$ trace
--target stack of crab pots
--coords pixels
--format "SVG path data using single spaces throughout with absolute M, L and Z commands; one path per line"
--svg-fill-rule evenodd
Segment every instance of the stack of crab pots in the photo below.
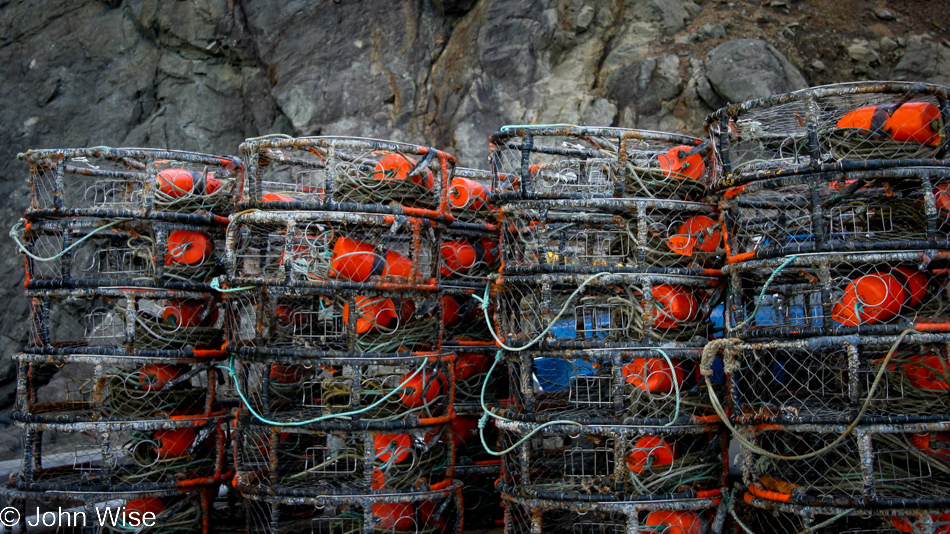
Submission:
M 490 411 L 501 436 L 494 452 L 503 455 L 503 472 L 498 485 L 505 507 L 506 533 L 575 533 L 680 531 L 687 534 L 721 531 L 724 515 L 716 512 L 725 478 L 727 447 L 726 437 L 698 372 L 702 348 L 714 333 L 710 316 L 725 292 L 717 264 L 722 253 L 716 208 L 704 202 L 710 150 L 700 139 L 667 133 L 613 128 L 506 127 L 491 137 L 492 191 L 500 213 L 502 269 L 489 297 L 494 310 L 493 330 L 501 346 L 511 383 L 511 403 Z
M 384 141 L 333 137 L 291 138 L 276 136 L 245 141 L 241 148 L 245 171 L 226 236 L 224 299 L 229 372 L 240 400 L 234 431 L 235 487 L 244 499 L 247 532 L 460 532 L 462 523 L 460 484 L 452 479 L 455 461 L 452 428 L 456 368 L 454 355 L 443 350 L 444 321 L 450 312 L 439 287 L 440 272 L 448 267 L 439 254 L 450 218 L 447 196 L 455 158 L 431 148 Z
M 503 513 L 499 495 L 493 487 L 500 474 L 501 459 L 490 454 L 483 445 L 478 427 L 484 407 L 495 407 L 508 398 L 508 381 L 505 372 L 496 368 L 489 378 L 488 372 L 499 350 L 486 322 L 492 311 L 483 305 L 490 283 L 498 274 L 500 256 L 499 235 L 497 224 L 498 212 L 490 202 L 491 173 L 486 170 L 456 168 L 448 192 L 448 205 L 454 220 L 446 230 L 441 247 L 441 285 L 445 332 L 443 351 L 455 353 L 455 418 L 452 423 L 453 439 L 456 449 L 456 476 L 463 484 L 462 496 L 466 529 L 491 527 L 501 523 Z M 497 443 L 497 430 L 489 420 L 485 435 L 486 443 Z
M 876 82 L 818 87 L 723 108 L 709 117 L 706 124 L 719 172 L 714 188 L 718 196 L 728 264 L 724 269 L 729 285 L 725 322 L 729 338 L 709 352 L 723 351 L 730 392 L 716 403 L 728 413 L 741 448 L 740 461 L 746 493 L 733 513 L 755 531 L 882 532 L 947 532 L 950 522 L 950 362 L 948 358 L 950 285 L 950 159 L 947 148 L 950 108 L 948 88 L 918 83 Z
M 212 502 L 221 484 L 232 476 L 226 460 L 228 417 L 216 401 L 217 366 L 224 357 L 221 302 L 211 290 L 235 184 L 242 168 L 239 159 L 176 151 L 99 148 L 31 151 L 19 157 L 30 164 L 31 203 L 23 219 L 11 233 L 26 256 L 26 294 L 32 304 L 29 343 L 14 359 L 18 368 L 16 405 L 12 416 L 23 433 L 23 466 L 1 489 L 7 503 L 18 509 L 21 533 L 31 524 L 65 529 L 85 526 L 111 532 L 140 528 L 149 532 L 208 531 Z M 100 526 L 96 511 L 110 508 L 111 520 Z

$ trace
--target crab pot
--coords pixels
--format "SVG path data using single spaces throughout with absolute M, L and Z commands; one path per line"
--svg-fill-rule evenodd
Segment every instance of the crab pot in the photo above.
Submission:
M 498 227 L 493 224 L 455 221 L 443 233 L 443 239 L 440 246 L 439 268 L 441 280 L 451 284 L 466 284 L 472 287 L 482 287 L 497 275 L 500 266 L 501 250 Z
M 497 208 L 489 201 L 493 200 L 491 191 L 492 185 L 492 171 L 458 167 L 454 169 L 447 193 L 449 210 L 454 219 L 461 222 L 488 223 L 497 219 Z
M 348 424 L 344 421 L 333 425 L 322 425 L 319 430 L 299 426 L 283 427 L 268 426 L 243 411 L 238 417 L 234 443 L 237 470 L 236 483 L 239 488 L 250 487 L 280 495 L 306 496 L 368 494 L 373 491 L 404 492 L 424 485 L 433 486 L 452 478 L 454 454 L 448 416 L 426 420 L 398 421 L 370 426 Z
M 105 534 L 127 533 L 131 530 L 145 534 L 171 534 L 185 532 L 206 534 L 212 531 L 210 518 L 213 498 L 217 490 L 216 485 L 182 490 L 177 489 L 156 491 L 95 493 L 85 492 L 33 492 L 16 490 L 10 484 L 0 485 L 0 495 L 5 501 L 6 506 L 15 508 L 19 513 L 18 532 L 37 532 L 36 526 L 48 527 L 41 532 L 62 534 L 80 532 L 93 532 Z M 151 514 L 145 520 L 153 526 L 143 526 L 140 522 L 145 514 Z M 122 519 L 121 512 L 126 514 L 126 523 Z M 8 523 L 7 528 L 16 528 Z
M 484 415 L 480 407 L 478 412 L 457 413 L 451 422 L 450 430 L 455 451 L 456 467 L 456 475 L 463 471 L 469 474 L 494 474 L 493 479 L 497 479 L 501 464 L 500 456 L 486 451 L 485 444 L 493 450 L 497 447 L 499 434 L 494 418 L 487 417 L 483 431 L 478 428 L 479 423 Z
M 615 128 L 579 127 L 513 127 L 503 129 L 490 137 L 490 159 L 493 176 L 492 189 L 496 201 L 540 199 L 580 199 L 630 197 L 701 201 L 706 193 L 706 184 L 712 175 L 710 146 L 700 139 L 671 133 Z
M 487 289 L 489 285 L 484 283 L 479 286 L 471 284 L 446 282 L 441 285 L 441 300 L 443 311 L 443 323 L 445 343 L 457 346 L 480 345 L 489 344 L 494 345 L 495 341 L 489 329 L 485 311 L 482 307 L 483 299 L 489 296 Z M 493 308 L 489 306 L 488 317 L 491 317 Z
M 721 487 L 724 482 L 727 444 L 722 427 L 716 425 L 656 426 L 584 425 L 566 420 L 544 426 L 534 423 L 499 420 L 496 424 L 501 431 L 500 449 L 505 450 L 514 446 L 513 450 L 504 456 L 502 480 L 522 495 L 546 499 L 586 501 L 629 501 L 690 498 L 702 492 Z
M 17 422 L 23 433 L 23 469 L 12 477 L 12 486 L 18 490 L 35 491 L 93 492 L 150 491 L 187 488 L 218 482 L 228 475 L 228 467 L 225 462 L 228 415 L 222 411 L 208 417 L 190 415 L 178 410 L 168 410 L 162 419 L 114 422 L 48 423 Z
M 440 218 L 448 212 L 446 196 L 455 163 L 454 156 L 429 147 L 362 138 L 332 137 L 304 137 L 300 138 L 268 138 L 245 141 L 239 148 L 247 164 L 243 185 L 239 192 L 238 209 L 254 208 L 269 210 L 320 210 L 385 213 Z
M 548 275 L 505 276 L 492 289 L 492 300 L 495 307 L 495 331 L 508 347 L 521 347 L 542 335 L 542 340 L 534 346 L 539 350 L 551 349 L 622 348 L 673 342 L 700 345 L 712 334 L 712 323 L 708 320 L 712 310 L 721 299 L 725 286 L 718 277 L 680 274 L 644 274 Z
M 67 290 L 28 290 L 27 295 L 32 300 L 30 340 L 24 352 L 46 354 L 134 355 L 179 358 L 211 357 L 224 355 L 220 348 L 223 342 L 223 313 L 219 313 L 220 303 L 214 295 L 198 292 L 143 289 L 92 288 Z
M 950 253 L 935 251 L 911 252 L 815 254 L 765 260 L 752 260 L 727 266 L 724 271 L 729 277 L 730 289 L 725 312 L 726 330 L 734 337 L 769 340 L 800 337 L 850 335 L 896 335 L 909 328 L 931 333 L 948 331 L 945 313 L 950 296 L 948 292 L 948 261 Z
M 526 351 L 507 354 L 513 393 L 517 406 L 507 415 L 521 420 L 546 421 L 565 419 L 594 424 L 618 423 L 628 425 L 703 424 L 717 421 L 706 386 L 699 374 L 700 348 L 636 348 L 578 351 Z
M 492 466 L 486 466 L 487 470 L 492 468 L 495 472 L 470 472 L 458 466 L 456 472 L 456 478 L 464 484 L 462 491 L 462 500 L 464 507 L 465 529 L 475 529 L 496 528 L 503 525 L 504 508 L 503 508 L 500 495 L 494 487 L 500 468 L 499 462 Z
M 619 534 L 664 532 L 681 534 L 721 534 L 725 517 L 716 511 L 721 499 L 719 489 L 707 491 L 704 495 L 688 497 L 673 501 L 645 502 L 591 502 L 565 501 L 529 498 L 516 495 L 517 488 L 499 484 L 505 509 L 504 520 L 506 534 L 533 534 L 541 532 L 548 534 Z
M 411 351 L 438 351 L 442 340 L 442 302 L 438 294 L 407 291 L 383 291 L 372 289 L 361 291 L 346 290 L 332 291 L 327 289 L 313 290 L 284 288 L 273 286 L 229 293 L 225 296 L 226 326 L 229 350 L 236 352 L 251 350 L 285 355 L 289 353 L 304 357 L 325 353 L 356 355 L 368 353 L 405 353 Z
M 227 215 L 232 211 L 234 186 L 243 169 L 241 160 L 230 156 L 218 156 L 178 151 L 126 148 L 101 148 L 32 150 L 18 156 L 30 165 L 31 204 L 27 216 L 76 216 L 117 218 L 134 217 L 209 223 L 223 220 L 214 216 Z
M 804 506 L 768 500 L 746 492 L 742 502 L 734 505 L 733 513 L 754 532 L 769 532 L 777 534 L 796 534 L 802 532 L 811 532 L 815 534 L 864 533 L 871 534 L 904 534 L 908 533 L 939 534 L 946 532 L 950 526 L 950 508 L 926 509 L 890 509 L 870 510 L 827 506 Z M 737 527 L 736 533 L 742 532 Z
M 950 248 L 950 169 L 928 168 L 899 168 L 869 171 L 829 172 L 769 178 L 726 189 L 720 203 L 730 263 L 804 253 L 905 250 Z
M 439 270 L 439 246 L 441 242 L 441 228 L 432 221 L 419 218 L 365 213 L 331 212 L 252 211 L 236 215 L 229 226 L 224 261 L 231 284 L 235 286 L 273 286 L 333 289 L 435 289 Z
M 716 164 L 722 176 L 714 187 L 721 188 L 780 175 L 918 166 L 948 166 L 946 146 L 950 124 L 949 89 L 943 86 L 908 82 L 858 82 L 822 86 L 745 102 L 720 109 L 706 119 L 705 128 L 713 144 Z
M 718 267 L 724 254 L 718 213 L 713 205 L 701 203 L 666 200 L 634 199 L 598 199 L 521 202 L 507 204 L 502 209 L 502 254 L 505 273 L 562 272 L 625 272 L 648 268 Z
M 15 410 L 18 418 L 32 422 L 55 423 L 67 423 L 89 421 L 120 421 L 165 418 L 170 410 L 192 414 L 210 415 L 215 409 L 216 385 L 224 376 L 215 370 L 218 362 L 205 358 L 171 358 L 93 355 L 53 355 L 20 353 L 13 356 L 17 366 L 17 401 Z
M 916 423 L 912 424 L 860 424 L 847 434 L 848 425 L 764 425 L 740 429 L 741 463 L 744 481 L 752 493 L 773 500 L 795 504 L 877 508 L 925 508 L 950 506 L 947 490 L 950 480 L 950 423 Z M 748 442 L 769 454 L 764 454 L 750 448 Z
M 110 285 L 156 287 L 172 289 L 209 289 L 207 282 L 219 273 L 216 264 L 224 246 L 224 233 L 219 226 L 143 220 L 84 218 L 29 221 L 21 239 L 32 256 L 27 256 L 27 287 L 33 289 L 48 289 Z
M 268 420 L 286 423 L 299 423 L 316 419 L 323 421 L 345 421 L 353 424 L 398 421 L 410 416 L 426 419 L 445 417 L 451 413 L 454 390 L 453 357 L 449 354 L 428 353 L 402 354 L 368 354 L 360 356 L 326 357 L 310 357 L 286 356 L 248 351 L 237 354 L 234 377 L 239 394 L 250 408 Z
M 318 534 L 379 534 L 383 533 L 398 534 L 462 534 L 462 505 L 461 486 L 459 482 L 446 481 L 426 490 L 411 490 L 403 492 L 380 491 L 339 495 L 277 495 L 242 489 L 246 511 L 246 533 L 251 534 L 296 534 L 303 532 Z
M 850 423 L 867 402 L 868 407 L 861 422 L 879 422 L 946 421 L 950 416 L 950 365 L 948 355 L 950 337 L 944 333 L 905 336 L 867 336 L 825 337 L 756 343 L 740 343 L 734 349 L 730 370 L 732 419 L 743 424 L 770 423 Z
M 484 392 L 484 400 L 486 404 L 492 405 L 509 396 L 509 386 L 507 378 L 506 364 L 505 360 L 498 360 L 494 370 L 490 370 L 500 349 L 493 343 L 486 342 L 461 342 L 457 344 L 443 345 L 443 351 L 455 354 L 455 412 L 475 413 L 479 415 L 482 413 L 481 400 Z

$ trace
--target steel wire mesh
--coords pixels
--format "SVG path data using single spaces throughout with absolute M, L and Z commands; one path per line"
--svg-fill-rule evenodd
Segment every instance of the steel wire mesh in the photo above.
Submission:
M 708 146 L 699 139 L 670 133 L 612 128 L 570 127 L 526 127 L 505 128 L 490 137 L 490 158 L 493 175 L 492 190 L 498 200 L 520 200 L 527 199 L 636 197 L 685 200 L 700 200 L 704 195 L 710 170 Z

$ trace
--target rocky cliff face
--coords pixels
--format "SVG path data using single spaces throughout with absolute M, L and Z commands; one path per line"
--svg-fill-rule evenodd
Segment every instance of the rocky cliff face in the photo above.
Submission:
M 704 116 L 722 104 L 833 81 L 894 78 L 950 83 L 949 11 L 928 0 L 755 0 L 403 0 L 285 0 L 277 3 L 252 0 L 0 0 L 0 193 L 8 199 L 0 208 L 0 220 L 10 227 L 27 206 L 26 165 L 14 160 L 16 153 L 31 148 L 105 145 L 162 147 L 232 154 L 245 137 L 277 132 L 295 135 L 341 134 L 381 137 L 431 144 L 454 152 L 463 166 L 485 167 L 488 135 L 505 123 L 579 123 L 682 131 L 699 135 Z M 6 304 L 0 312 L 0 405 L 8 402 L 14 386 L 9 356 L 27 340 L 27 301 L 22 297 L 23 263 L 10 239 L 0 241 L 0 288 Z

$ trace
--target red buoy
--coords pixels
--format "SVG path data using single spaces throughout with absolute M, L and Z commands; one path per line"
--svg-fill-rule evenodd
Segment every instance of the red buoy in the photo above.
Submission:
M 681 323 L 694 321 L 699 314 L 699 307 L 696 297 L 689 288 L 678 285 L 661 284 L 653 287 L 652 294 L 655 299 L 655 313 L 654 326 L 658 328 L 677 328 Z
M 640 438 L 634 445 L 633 450 L 628 454 L 627 459 L 628 466 L 630 470 L 638 474 L 648 470 L 672 464 L 677 457 L 677 453 L 675 444 L 668 442 L 663 437 L 657 436 L 649 435 Z
M 680 152 L 687 153 L 695 147 L 681 145 L 671 149 L 664 154 L 658 155 L 658 163 L 660 168 L 669 173 L 683 175 L 692 179 L 697 180 L 701 179 L 705 173 L 705 163 L 701 154 L 697 153 L 683 157 L 678 156 Z
M 214 242 L 210 235 L 204 232 L 180 230 L 175 230 L 168 237 L 165 265 L 179 264 L 191 266 L 197 266 L 212 258 L 215 249 Z
M 836 122 L 837 128 L 857 128 L 870 131 L 875 134 L 884 136 L 894 141 L 905 142 L 909 141 L 936 146 L 940 138 L 940 111 L 934 104 L 923 102 L 909 102 L 897 107 L 897 103 L 862 107 L 848 113 Z

